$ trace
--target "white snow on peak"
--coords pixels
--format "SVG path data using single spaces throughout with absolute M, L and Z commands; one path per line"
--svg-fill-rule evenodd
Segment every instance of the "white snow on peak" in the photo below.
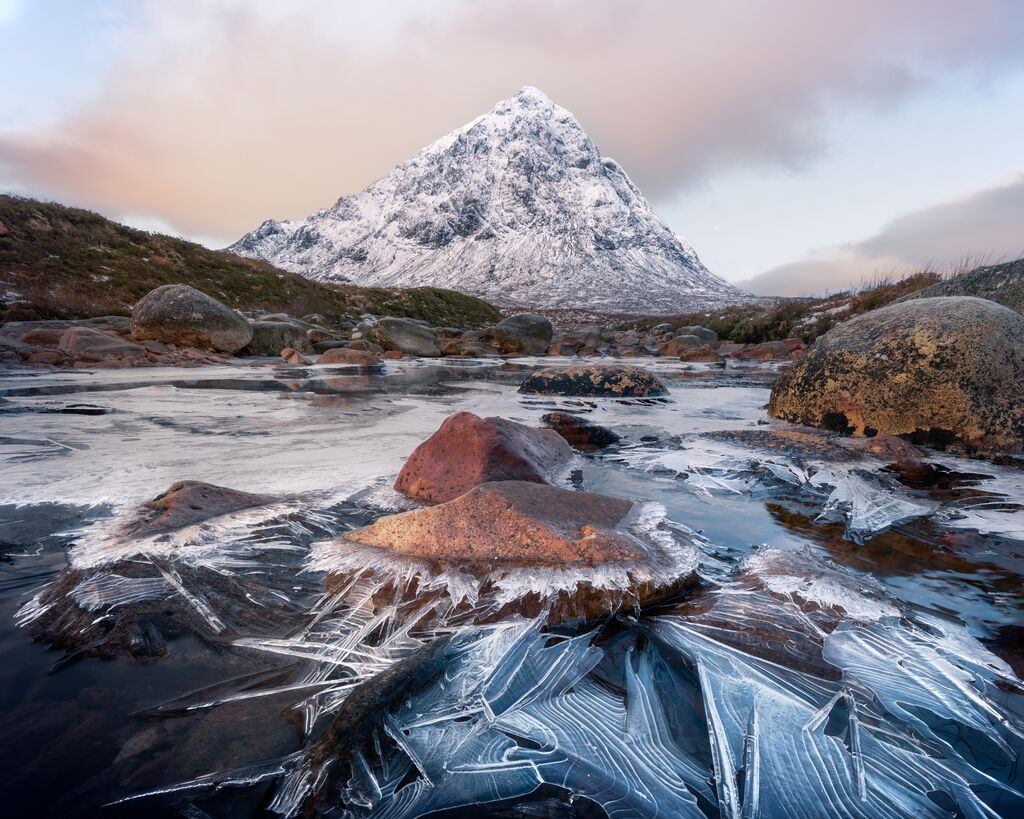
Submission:
M 267 221 L 229 248 L 237 254 L 261 259 L 319 281 L 395 287 L 438 286 L 480 296 L 497 303 L 542 308 L 578 308 L 629 313 L 683 312 L 750 298 L 708 271 L 692 248 L 658 219 L 638 189 L 614 160 L 603 157 L 574 116 L 537 89 L 526 85 L 514 97 L 501 101 L 489 112 L 436 141 L 360 193 L 346 197 L 303 220 Z

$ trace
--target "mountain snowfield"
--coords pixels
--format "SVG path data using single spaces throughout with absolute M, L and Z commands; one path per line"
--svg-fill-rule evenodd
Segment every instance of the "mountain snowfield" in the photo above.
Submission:
M 439 286 L 478 296 L 499 304 L 538 308 L 580 308 L 603 312 L 658 314 L 694 310 L 747 300 L 750 296 L 713 275 L 684 240 L 674 234 L 654 213 L 642 194 L 614 160 L 603 157 L 573 115 L 534 88 L 528 86 L 484 115 L 430 145 L 357 195 L 349 196 L 303 220 L 267 221 L 228 249 L 237 254 L 264 260 L 319 281 L 390 287 Z

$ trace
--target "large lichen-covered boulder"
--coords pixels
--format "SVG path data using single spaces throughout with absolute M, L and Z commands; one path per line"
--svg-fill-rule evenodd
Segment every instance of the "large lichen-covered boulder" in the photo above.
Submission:
M 494 328 L 494 338 L 501 352 L 506 354 L 515 353 L 534 355 L 545 355 L 552 339 L 553 329 L 551 322 L 543 316 L 527 313 L 510 316 L 498 323 Z
M 656 376 L 642 368 L 623 366 L 582 366 L 566 368 L 549 367 L 533 372 L 520 385 L 519 392 L 525 394 L 627 398 L 632 397 L 651 397 L 667 395 L 668 390 Z
M 895 304 L 855 318 L 836 327 L 818 339 L 775 384 L 769 406 L 770 415 L 786 420 L 865 437 L 881 432 L 904 436 L 913 442 L 942 446 L 953 444 L 979 449 L 1018 450 L 1024 447 L 1024 317 L 994 302 L 970 297 L 938 297 Z
M 219 351 L 232 354 L 242 350 L 253 338 L 253 328 L 240 314 L 210 296 L 185 284 L 172 284 L 159 287 L 147 294 L 133 307 L 131 329 L 135 340 L 152 340 Z
M 311 348 L 306 331 L 301 327 L 290 322 L 261 320 L 252 323 L 253 336 L 250 342 L 242 351 L 243 355 L 264 356 L 278 356 L 284 348 L 291 348 L 300 352 L 310 352 Z
M 395 489 L 412 499 L 431 505 L 448 501 L 485 482 L 513 480 L 546 483 L 558 472 L 564 469 L 573 458 L 572 450 L 560 435 L 550 429 L 536 429 L 502 418 L 481 418 L 469 412 L 462 412 L 447 418 L 438 430 L 412 453 L 396 480 Z
M 399 318 L 382 318 L 370 332 L 370 339 L 389 351 L 395 351 L 421 357 L 438 357 L 441 353 L 438 339 L 434 330 L 415 321 Z

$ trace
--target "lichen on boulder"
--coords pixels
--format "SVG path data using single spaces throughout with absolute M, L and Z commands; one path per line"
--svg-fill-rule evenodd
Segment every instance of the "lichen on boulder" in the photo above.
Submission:
M 851 319 L 821 336 L 795 365 L 780 376 L 773 389 L 768 411 L 773 417 L 857 436 L 872 436 L 881 432 L 903 436 L 914 443 L 971 450 L 1019 450 L 1024 447 L 1024 317 L 994 302 L 970 297 L 936 297 L 895 304 Z

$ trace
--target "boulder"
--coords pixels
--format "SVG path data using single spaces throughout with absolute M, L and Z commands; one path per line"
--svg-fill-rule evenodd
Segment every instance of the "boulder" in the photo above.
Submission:
M 620 436 L 605 427 L 593 423 L 587 419 L 567 412 L 552 412 L 542 416 L 542 422 L 559 434 L 574 448 L 580 451 L 593 451 L 604 448 L 620 441 Z
M 449 501 L 433 507 L 384 517 L 367 527 L 347 533 L 346 540 L 419 557 L 477 561 L 521 561 L 535 563 L 592 565 L 610 561 L 634 561 L 643 558 L 645 552 L 635 538 L 616 529 L 633 507 L 631 501 L 608 496 L 542 485 L 525 481 L 508 480 L 480 485 Z
M 348 343 L 346 346 L 354 350 L 359 350 L 371 352 L 380 355 L 386 351 L 380 346 L 364 339 L 360 339 Z
M 502 418 L 481 418 L 469 412 L 462 412 L 447 418 L 434 434 L 414 450 L 396 480 L 395 489 L 410 498 L 428 504 L 441 503 L 452 499 L 483 483 L 512 480 L 546 483 L 559 471 L 567 467 L 572 458 L 572 450 L 558 434 L 548 429 L 536 429 Z
M 704 344 L 699 347 L 682 352 L 679 356 L 679 359 L 684 362 L 693 362 L 723 364 L 725 360 L 713 347 L 707 344 Z
M 371 340 L 382 346 L 385 351 L 396 351 L 422 357 L 436 357 L 441 355 L 437 337 L 432 329 L 412 320 L 397 318 L 383 318 L 368 332 Z
M 349 348 L 336 348 L 325 351 L 318 360 L 318 364 L 327 364 L 363 367 L 379 367 L 382 363 L 381 357 L 371 351 Z
M 280 357 L 288 364 L 296 366 L 307 366 L 313 363 L 300 352 L 290 347 L 284 347 L 280 353 Z
M 532 355 L 545 355 L 552 339 L 553 329 L 551 322 L 542 316 L 528 313 L 509 316 L 494 327 L 494 338 L 502 354 L 518 353 Z
M 165 491 L 140 507 L 132 518 L 121 527 L 120 534 L 125 537 L 140 538 L 151 537 L 200 523 L 206 520 L 248 508 L 265 505 L 274 501 L 271 497 L 239 491 L 199 481 L 181 481 L 173 484 Z
M 85 362 L 97 362 L 111 359 L 132 358 L 145 358 L 147 352 L 145 348 L 121 337 L 88 327 L 73 327 L 66 330 L 60 338 L 58 349 L 78 360 Z
M 897 303 L 850 319 L 817 339 L 774 386 L 768 410 L 773 416 L 797 423 L 826 428 L 858 436 L 883 432 L 902 436 L 914 443 L 983 449 L 1014 450 L 1024 449 L 1024 317 L 1007 308 L 987 300 L 968 297 L 938 297 Z
M 625 398 L 663 396 L 668 394 L 668 390 L 656 376 L 640 368 L 625 366 L 580 366 L 567 368 L 551 367 L 536 371 L 528 376 L 520 386 L 519 393 L 534 394 Z
M 757 360 L 765 361 L 769 360 L 784 359 L 788 357 L 792 351 L 788 345 L 782 341 L 769 341 L 747 347 L 735 353 L 735 357 L 740 359 Z
M 288 347 L 303 352 L 310 352 L 310 346 L 306 331 L 295 324 L 275 321 L 260 320 L 252 323 L 253 334 L 251 340 L 241 352 L 242 355 L 259 356 L 277 356 L 283 348 Z
M 705 342 L 700 338 L 694 335 L 679 335 L 659 347 L 659 352 L 661 356 L 670 357 L 675 357 L 679 356 L 685 352 L 705 346 Z
M 500 351 L 491 345 L 480 342 L 468 342 L 461 345 L 461 354 L 463 357 L 484 358 L 491 358 L 500 356 Z
M 690 325 L 677 328 L 675 332 L 676 336 L 690 335 L 695 336 L 701 340 L 701 342 L 714 346 L 718 344 L 719 340 L 718 334 L 714 331 L 708 328 L 698 325 Z
M 133 337 L 138 340 L 150 339 L 166 343 L 203 348 L 233 354 L 244 348 L 252 340 L 253 327 L 239 314 L 213 298 L 187 285 L 173 284 L 159 287 L 144 296 L 134 307 L 132 312 L 131 327 Z

